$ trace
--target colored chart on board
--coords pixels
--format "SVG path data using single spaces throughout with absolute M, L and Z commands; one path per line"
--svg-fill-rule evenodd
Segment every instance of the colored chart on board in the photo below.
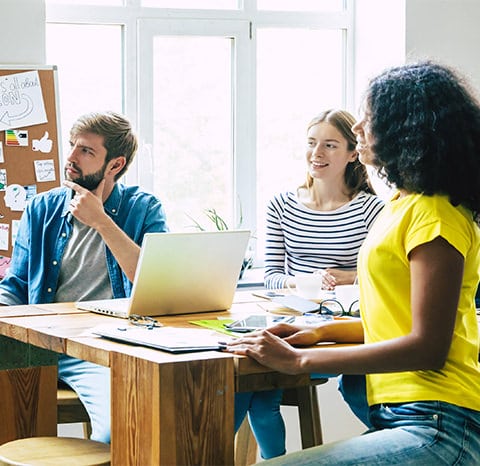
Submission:
M 7 146 L 28 146 L 28 131 L 24 130 L 13 130 L 9 129 L 5 131 L 5 140 Z

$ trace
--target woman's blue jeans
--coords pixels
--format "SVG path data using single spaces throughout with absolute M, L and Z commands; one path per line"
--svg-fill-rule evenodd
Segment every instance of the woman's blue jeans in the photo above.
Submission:
M 260 449 L 261 457 L 266 459 L 285 454 L 285 438 L 286 434 L 284 421 L 280 411 L 280 405 L 283 394 L 283 389 L 263 391 L 235 393 L 235 431 L 236 433 L 248 411 L 249 421 L 252 429 Z
M 413 466 L 476 466 L 480 464 L 480 412 L 437 401 L 419 401 L 410 403 L 394 404 L 381 404 L 370 407 L 370 420 L 373 426 L 368 432 L 358 437 L 300 451 L 262 463 L 262 465 L 306 466 L 321 465 L 350 466 L 388 466 L 392 465 Z

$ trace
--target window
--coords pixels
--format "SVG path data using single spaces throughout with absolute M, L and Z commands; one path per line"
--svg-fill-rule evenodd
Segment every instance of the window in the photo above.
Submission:
M 73 24 L 47 24 L 46 33 L 47 63 L 57 65 L 59 102 L 63 148 L 65 153 L 69 140 L 69 131 L 72 124 L 79 115 L 96 110 L 103 110 L 108 109 L 123 112 L 122 53 L 122 27 L 117 25 Z
M 234 9 L 238 8 L 238 0 L 201 0 L 201 2 L 198 0 L 141 0 L 142 6 L 149 7 L 184 9 Z
M 87 5 L 92 6 L 100 6 L 104 5 L 109 6 L 123 6 L 126 0 L 46 0 L 46 4 L 67 4 L 71 6 Z
M 259 241 L 259 256 L 264 239 L 265 208 L 270 198 L 280 191 L 293 190 L 304 182 L 306 174 L 305 149 L 307 123 L 324 109 L 345 106 L 344 34 L 341 30 L 331 29 L 325 30 L 270 28 L 258 28 L 257 33 L 257 187 L 257 237 Z
M 338 11 L 342 10 L 344 4 L 343 0 L 257 0 L 257 5 L 260 10 L 281 11 Z
M 47 48 L 48 62 L 59 66 L 62 126 L 67 132 L 73 120 L 82 113 L 100 108 L 124 111 L 136 126 L 140 141 L 139 152 L 126 177 L 127 183 L 138 184 L 158 195 L 165 205 L 170 228 L 175 231 L 192 228 L 192 218 L 208 226 L 203 210 L 213 208 L 235 228 L 242 220 L 242 227 L 251 228 L 257 238 L 257 259 L 261 262 L 263 246 L 262 241 L 265 206 L 270 196 L 282 189 L 293 189 L 302 182 L 304 175 L 303 155 L 305 128 L 310 118 L 327 107 L 352 107 L 353 80 L 347 79 L 353 69 L 352 25 L 353 9 L 351 0 L 294 1 L 260 0 L 127 0 L 83 0 L 69 3 L 47 0 Z
M 46 0 L 46 4 L 67 4 L 70 6 L 88 5 L 89 6 L 122 6 L 125 4 L 125 0 Z
M 203 212 L 205 208 L 215 208 L 231 223 L 232 219 L 233 177 L 232 103 L 231 96 L 233 39 L 227 37 L 181 36 L 160 36 L 153 39 L 153 60 L 152 89 L 146 89 L 146 99 L 153 97 L 152 115 L 153 129 L 153 190 L 162 200 L 168 213 L 168 222 L 171 229 L 179 230 L 193 224 L 191 217 L 204 224 Z

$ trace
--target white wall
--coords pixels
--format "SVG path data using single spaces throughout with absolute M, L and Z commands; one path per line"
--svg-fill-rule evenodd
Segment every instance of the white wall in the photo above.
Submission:
M 434 59 L 455 67 L 468 78 L 477 91 L 480 91 L 480 62 L 478 58 L 478 44 L 480 44 L 480 30 L 478 23 L 480 16 L 480 1 L 476 0 L 406 0 L 406 48 L 408 61 L 427 58 Z
M 0 14 L 2 18 L 2 24 L 0 30 L 0 64 L 45 64 L 45 7 L 44 0 L 0 0 Z
M 403 64 L 405 60 L 405 0 L 355 0 L 355 38 L 354 42 L 355 54 L 355 80 L 354 84 L 355 102 L 355 111 L 360 106 L 364 90 L 367 86 L 369 79 L 376 75 L 388 67 Z
M 480 92 L 480 62 L 477 58 L 477 49 L 480 42 L 480 29 L 477 22 L 480 17 L 480 0 L 355 0 L 355 48 L 357 53 L 355 67 L 355 104 L 360 105 L 362 91 L 366 86 L 368 79 L 386 67 L 400 64 L 404 61 L 411 61 L 419 59 L 432 59 L 455 67 L 470 80 L 471 84 Z

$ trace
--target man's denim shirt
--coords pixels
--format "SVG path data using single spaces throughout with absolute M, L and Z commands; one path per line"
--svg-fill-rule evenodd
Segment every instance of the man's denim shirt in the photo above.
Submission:
M 38 194 L 28 203 L 20 221 L 9 271 L 0 284 L 0 302 L 7 305 L 53 303 L 56 291 L 61 263 L 64 251 L 73 229 L 69 207 L 72 196 L 72 190 L 65 188 L 56 188 L 47 192 Z M 137 244 L 141 245 L 145 232 L 168 232 L 165 215 L 161 202 L 154 196 L 144 192 L 135 186 L 127 186 L 117 183 L 104 205 L 105 211 L 122 230 Z M 105 245 L 107 266 L 112 288 L 113 296 L 117 298 L 130 296 L 132 284 L 123 273 L 110 250 Z

